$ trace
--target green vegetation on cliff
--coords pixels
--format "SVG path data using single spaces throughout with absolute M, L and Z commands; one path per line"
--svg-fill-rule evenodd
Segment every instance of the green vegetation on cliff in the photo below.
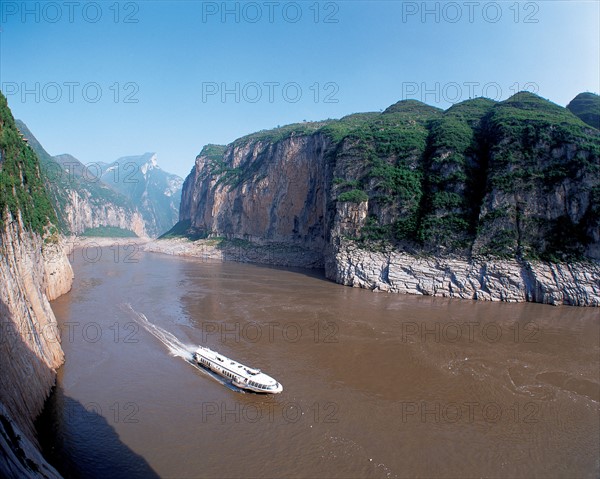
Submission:
M 600 129 L 600 96 L 596 94 L 588 92 L 578 94 L 566 107 L 576 116 L 589 125 L 597 129 Z
M 485 178 L 485 169 L 487 164 L 485 140 L 481 137 L 485 124 L 483 120 L 495 105 L 494 101 L 480 98 L 460 103 L 450 108 L 441 118 L 437 119 L 430 125 L 428 150 L 425 156 L 425 168 L 427 172 L 424 199 L 421 205 L 419 232 L 419 240 L 425 247 L 445 250 L 463 250 L 468 248 L 474 239 Z
M 208 237 L 208 234 L 204 232 L 199 232 L 194 229 L 191 224 L 191 220 L 181 220 L 169 230 L 159 237 L 158 239 L 164 239 L 177 238 L 182 237 L 187 238 L 193 241 L 200 239 L 204 239 Z
M 518 255 L 530 258 L 541 258 L 555 261 L 583 257 L 588 246 L 598 230 L 600 218 L 592 216 L 596 200 L 591 193 L 600 183 L 600 133 L 592 129 L 564 108 L 529 93 L 520 93 L 493 107 L 489 116 L 487 134 L 490 144 L 487 177 L 487 191 L 482 203 L 482 212 L 478 224 L 478 237 L 475 248 L 478 253 L 506 256 Z
M 20 213 L 25 226 L 38 233 L 43 234 L 44 228 L 51 223 L 56 225 L 57 219 L 45 189 L 40 170 L 38 158 L 30 146 L 23 140 L 3 94 L 0 91 L 0 223 L 5 223 L 7 211 L 16 218 Z
M 326 205 L 324 213 L 305 235 L 307 241 L 330 240 L 337 235 L 352 239 L 367 248 L 383 246 L 436 255 L 472 255 L 519 258 L 536 258 L 558 261 L 600 257 L 600 133 L 568 110 L 531 93 L 521 92 L 502 102 L 481 98 L 468 100 L 443 111 L 414 100 L 400 101 L 382 112 L 358 113 L 335 120 L 290 125 L 246 136 L 225 147 L 207 147 L 203 153 L 207 160 L 198 166 L 201 179 L 197 186 L 203 191 L 198 224 L 191 220 L 190 227 L 221 234 L 220 227 L 238 235 L 268 236 L 276 221 L 275 215 L 263 215 L 264 233 L 254 228 L 250 234 L 242 225 L 251 220 L 254 206 L 244 204 L 243 195 L 264 188 L 275 188 L 273 201 L 300 191 L 282 179 L 276 165 L 297 161 L 318 163 L 311 171 L 326 179 L 326 184 L 309 190 L 306 201 Z M 212 195 L 223 188 L 230 193 L 219 223 L 205 224 L 215 211 L 205 212 L 203 204 L 212 205 Z M 299 240 L 299 216 L 290 221 L 289 239 Z M 282 161 L 281 154 L 292 156 Z M 199 197 L 188 193 L 189 200 Z

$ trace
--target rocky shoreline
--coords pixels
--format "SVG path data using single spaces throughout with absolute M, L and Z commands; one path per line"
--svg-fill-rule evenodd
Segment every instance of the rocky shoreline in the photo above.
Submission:
M 400 252 L 375 252 L 363 250 L 350 243 L 342 243 L 327 263 L 326 276 L 339 284 L 379 291 L 490 301 L 521 302 L 534 302 L 555 305 L 600 306 L 600 263 L 595 262 L 560 264 L 511 260 L 499 260 L 448 258 L 416 256 Z
M 224 241 L 209 239 L 194 241 L 183 238 L 148 241 L 140 248 L 145 251 L 165 254 L 200 258 L 205 261 L 229 261 L 309 268 L 325 268 L 326 278 L 343 285 L 367 289 L 377 292 L 385 292 L 467 299 L 483 301 L 534 302 L 553 305 L 600 306 L 600 262 L 557 264 L 542 262 L 457 258 L 443 258 L 428 256 L 420 256 L 394 251 L 371 251 L 360 248 L 352 242 L 343 242 L 324 257 L 320 253 L 294 246 L 279 245 L 264 245 L 242 241 Z

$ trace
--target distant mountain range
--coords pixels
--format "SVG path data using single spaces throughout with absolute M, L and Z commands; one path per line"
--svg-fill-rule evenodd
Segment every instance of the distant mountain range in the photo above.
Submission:
M 63 232 L 73 234 L 85 234 L 91 231 L 99 232 L 109 228 L 114 235 L 115 228 L 141 236 L 155 237 L 168 230 L 177 222 L 181 191 L 183 180 L 177 176 L 164 171 L 158 166 L 156 154 L 146 153 L 142 155 L 123 157 L 110 163 L 100 162 L 85 165 L 72 155 L 65 154 L 50 156 L 23 121 L 16 120 L 17 126 L 39 158 L 45 185 L 57 214 L 59 227 Z
M 156 153 L 146 153 L 142 155 L 122 157 L 111 163 L 98 163 L 103 172 L 101 180 L 134 204 L 142 214 L 147 229 L 154 237 L 168 230 L 177 222 L 183 181 L 181 177 L 164 171 L 158 166 Z

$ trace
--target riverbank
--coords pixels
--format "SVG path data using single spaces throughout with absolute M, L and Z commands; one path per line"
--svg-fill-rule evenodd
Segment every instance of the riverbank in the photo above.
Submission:
M 364 250 L 349 242 L 342 242 L 335 254 L 327 263 L 326 274 L 329 279 L 344 285 L 380 291 L 490 301 L 519 302 L 534 302 L 553 305 L 600 306 L 600 264 L 591 262 L 556 264 L 543 262 L 474 258 L 443 258 L 431 256 L 417 256 L 395 251 L 381 252 Z
M 324 265 L 322 254 L 299 246 L 283 244 L 260 244 L 238 239 L 229 240 L 222 238 L 215 238 L 192 241 L 185 238 L 168 238 L 170 239 L 155 240 L 144 243 L 141 249 L 145 251 L 172 255 L 199 258 L 205 261 L 252 263 L 289 267 L 299 267 L 313 269 L 322 269 Z
M 147 241 L 140 248 L 145 251 L 180 256 L 196 257 L 208 261 L 228 261 L 311 268 L 325 268 L 327 278 L 340 284 L 383 292 L 436 296 L 484 301 L 523 302 L 534 302 L 555 305 L 600 306 L 600 264 L 593 262 L 561 264 L 505 259 L 442 258 L 430 256 L 418 256 L 396 251 L 372 251 L 360 248 L 352 242 L 343 242 L 324 258 L 320 253 L 285 244 L 263 245 L 243 240 L 206 239 L 194 241 L 184 238 Z

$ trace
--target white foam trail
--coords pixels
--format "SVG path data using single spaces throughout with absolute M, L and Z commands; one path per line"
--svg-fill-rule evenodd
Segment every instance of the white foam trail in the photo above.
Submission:
M 175 357 L 180 357 L 189 361 L 193 361 L 193 356 L 194 346 L 188 346 L 183 343 L 175 336 L 171 333 L 150 322 L 145 315 L 134 310 L 130 304 L 122 304 L 121 308 L 132 315 L 136 322 L 160 341 L 167 347 L 171 355 Z
M 165 345 L 172 356 L 182 358 L 191 364 L 197 369 L 230 389 L 234 391 L 244 393 L 244 391 L 234 386 L 216 374 L 201 367 L 194 361 L 193 356 L 196 346 L 184 344 L 175 336 L 171 333 L 152 323 L 148 319 L 145 315 L 134 310 L 130 304 L 121 304 L 120 307 L 123 311 L 129 314 L 134 318 L 136 322 Z

